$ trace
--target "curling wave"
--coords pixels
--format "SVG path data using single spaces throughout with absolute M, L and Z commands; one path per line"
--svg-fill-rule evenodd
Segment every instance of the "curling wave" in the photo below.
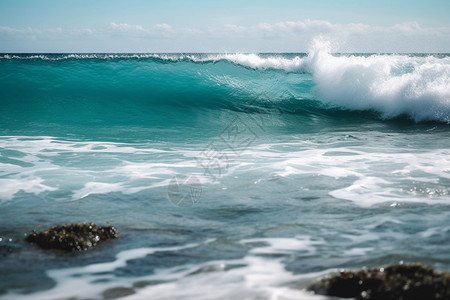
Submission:
M 235 106 L 256 94 L 265 93 L 281 102 L 294 99 L 298 107 L 304 99 L 317 101 L 319 107 L 364 111 L 368 110 L 377 112 L 383 120 L 404 115 L 416 122 L 429 121 L 450 123 L 450 55 L 405 55 L 385 54 L 363 55 L 343 55 L 331 54 L 326 43 L 316 41 L 308 54 L 110 54 L 47 54 L 25 55 L 5 54 L 0 57 L 0 69 L 4 70 L 0 87 L 4 90 L 8 90 L 8 80 L 13 79 L 12 85 L 20 85 L 26 88 L 29 81 L 21 75 L 25 74 L 29 77 L 38 77 L 38 73 L 26 74 L 31 71 L 30 64 L 38 65 L 52 77 L 59 76 L 58 80 L 71 79 L 64 83 L 68 88 L 76 88 L 80 86 L 83 75 L 90 81 L 82 87 L 89 87 L 93 83 L 107 94 L 116 89 L 117 82 L 136 99 L 136 90 L 142 92 L 141 96 L 150 98 L 156 94 L 164 98 L 172 98 L 173 91 L 181 91 L 187 98 L 191 95 L 198 100 L 198 104 L 191 101 L 185 105 L 218 106 L 222 109 L 229 104 L 220 102 L 232 101 L 231 106 Z M 51 94 L 55 89 L 55 83 L 47 80 L 40 83 L 39 89 L 45 89 Z M 23 74 L 14 74 L 16 65 L 25 60 L 29 69 L 20 70 Z M 292 80 L 293 75 L 301 76 L 310 75 L 300 80 Z M 276 95 L 271 92 L 275 86 L 280 92 Z M 54 70 L 55 64 L 62 67 L 58 70 Z M 72 86 L 75 82 L 79 83 L 76 87 Z M 222 93 L 223 97 L 214 97 Z M 292 86 L 293 81 L 298 87 Z

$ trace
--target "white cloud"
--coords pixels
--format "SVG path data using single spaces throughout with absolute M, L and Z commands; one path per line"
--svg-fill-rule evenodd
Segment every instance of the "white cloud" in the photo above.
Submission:
M 232 24 L 206 28 L 182 28 L 163 23 L 147 27 L 138 24 L 112 23 L 104 28 L 90 29 L 65 30 L 61 28 L 47 29 L 37 29 L 31 28 L 19 29 L 8 27 L 0 27 L 0 38 L 3 44 L 17 40 L 54 40 L 63 43 L 71 39 L 110 40 L 109 45 L 117 44 L 124 45 L 131 41 L 143 43 L 147 40 L 149 44 L 144 44 L 147 51 L 156 51 L 148 47 L 156 44 L 150 41 L 157 38 L 161 46 L 170 45 L 166 51 L 185 51 L 189 50 L 200 51 L 223 51 L 306 51 L 305 47 L 308 41 L 319 35 L 333 41 L 339 41 L 341 47 L 336 51 L 361 52 L 396 52 L 400 51 L 423 52 L 450 52 L 450 28 L 424 28 L 416 22 L 403 23 L 388 27 L 374 26 L 359 23 L 337 24 L 324 20 L 311 20 L 307 19 L 302 21 L 291 21 L 272 23 L 261 22 L 252 26 L 244 26 Z M 204 48 L 194 48 L 201 44 Z M 5 51 L 5 47 L 0 46 L 0 50 Z M 121 46 L 117 49 L 127 50 Z
M 108 29 L 98 31 L 99 33 L 116 36 L 117 35 L 123 35 L 130 38 L 169 38 L 177 33 L 169 24 L 157 24 L 151 27 L 144 28 L 143 26 L 139 25 L 132 25 L 124 23 L 119 24 L 111 23 Z
M 37 35 L 41 34 L 42 32 L 41 30 L 35 29 L 28 27 L 24 29 L 18 29 L 9 27 L 1 26 L 0 27 L 0 36 L 8 36 L 14 38 L 30 38 Z
M 113 22 L 110 25 L 111 30 L 120 32 L 124 32 L 143 31 L 143 27 L 139 25 L 130 25 L 125 23 L 117 24 Z
M 170 30 L 172 30 L 172 26 L 171 26 L 167 24 L 157 24 L 152 27 L 155 29 Z

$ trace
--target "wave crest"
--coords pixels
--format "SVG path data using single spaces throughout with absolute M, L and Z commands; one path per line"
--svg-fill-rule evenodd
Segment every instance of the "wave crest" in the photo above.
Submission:
M 342 55 L 338 56 L 330 54 L 325 46 L 317 45 L 307 56 L 302 58 L 298 56 L 291 59 L 280 57 L 270 57 L 266 58 L 253 54 L 234 54 L 224 56 L 228 60 L 247 67 L 261 69 L 281 69 L 290 72 L 312 73 L 315 85 L 315 89 L 323 103 L 336 107 L 353 110 L 374 110 L 380 113 L 382 118 L 391 118 L 403 115 L 407 115 L 417 122 L 424 121 L 431 121 L 450 122 L 450 57 L 394 55 L 346 56 Z

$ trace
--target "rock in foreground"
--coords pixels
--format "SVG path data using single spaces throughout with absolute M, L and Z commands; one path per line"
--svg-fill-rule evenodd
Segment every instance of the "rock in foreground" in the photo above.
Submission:
M 394 265 L 384 268 L 374 268 L 352 272 L 350 271 L 343 271 L 335 275 L 323 279 L 316 283 L 310 285 L 308 289 L 313 291 L 317 294 L 349 298 L 363 299 L 404 300 L 443 299 L 450 300 L 450 274 L 444 273 L 436 273 L 433 269 L 416 264 L 417 265 Z
M 58 226 L 54 226 L 44 231 L 40 232 L 32 231 L 32 233 L 27 236 L 26 241 L 34 243 L 45 249 L 57 249 L 67 251 L 85 251 L 106 240 L 117 238 L 118 234 L 115 228 L 111 226 L 98 226 L 93 223 L 81 223 L 77 224 L 73 224 Z

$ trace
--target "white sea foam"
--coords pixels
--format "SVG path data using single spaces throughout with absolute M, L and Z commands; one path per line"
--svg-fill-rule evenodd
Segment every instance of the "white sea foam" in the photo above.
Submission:
M 317 277 L 323 273 L 309 274 L 305 276 L 296 276 L 285 270 L 279 260 L 270 260 L 259 257 L 254 257 L 248 256 L 243 259 L 225 262 L 233 264 L 245 264 L 245 266 L 225 271 L 212 272 L 204 273 L 193 276 L 184 276 L 175 281 L 156 285 L 140 290 L 134 295 L 123 298 L 129 300 L 152 299 L 198 299 L 202 300 L 227 299 L 309 299 L 319 300 L 328 298 L 287 286 L 289 282 L 309 277 Z M 224 263 L 222 262 L 211 262 L 218 264 Z
M 331 143 L 325 148 L 317 148 L 324 145 L 317 145 L 300 142 L 299 143 L 263 145 L 257 149 L 253 149 L 248 156 L 261 157 L 263 161 L 257 165 L 267 173 L 268 168 L 274 175 L 286 178 L 312 178 L 316 176 L 322 176 L 336 180 L 341 179 L 349 183 L 340 188 L 331 189 L 328 193 L 334 198 L 353 201 L 358 205 L 368 207 L 375 204 L 386 202 L 418 202 L 432 204 L 450 204 L 450 188 L 439 185 L 440 181 L 450 179 L 450 162 L 447 149 L 423 150 L 413 152 L 409 149 L 398 148 L 395 152 L 385 148 L 347 147 L 336 147 Z M 281 154 L 276 150 L 284 147 L 291 147 L 293 151 L 285 151 Z M 329 181 L 323 184 L 329 185 Z
M 287 253 L 300 250 L 308 252 L 310 254 L 314 254 L 314 245 L 321 244 L 321 241 L 314 241 L 307 237 L 298 237 L 294 239 L 290 238 L 260 238 L 246 239 L 241 241 L 242 244 L 260 243 L 262 242 L 267 244 L 267 246 L 257 247 L 252 249 L 249 253 L 256 254 L 266 254 L 283 253 Z
M 9 163 L 1 163 L 0 173 L 4 178 L 0 179 L 1 190 L 0 195 L 1 200 L 10 200 L 20 191 L 37 194 L 45 192 L 58 190 L 73 191 L 72 199 L 76 200 L 92 194 L 102 194 L 112 192 L 120 192 L 124 194 L 132 194 L 154 186 L 175 174 L 175 170 L 191 165 L 195 166 L 195 162 L 188 163 L 184 162 L 171 164 L 131 162 L 127 160 L 134 155 L 149 156 L 168 152 L 147 146 L 102 142 L 87 142 L 64 140 L 51 137 L 1 137 L 0 146 L 6 149 L 15 151 L 21 154 Z M 63 156 L 70 155 L 74 156 L 85 155 L 82 165 L 73 165 Z M 140 180 L 150 180 L 144 184 L 135 184 Z M 98 160 L 102 160 L 107 163 L 98 165 Z M 94 164 L 89 163 L 91 160 Z
M 133 54 L 107 53 L 101 54 L 93 53 L 91 54 L 65 54 L 47 55 L 43 54 L 25 55 L 9 55 L 11 54 L 0 55 L 0 59 L 10 60 L 14 59 L 23 60 L 43 60 L 54 61 L 74 59 L 101 59 L 106 60 L 129 59 L 158 59 L 170 61 L 177 61 L 181 60 L 190 59 L 195 60 L 196 58 L 192 56 L 169 54 L 154 54 L 150 53 L 146 54 Z
M 0 163 L 0 173 L 4 178 L 0 179 L 0 200 L 11 200 L 20 191 L 37 194 L 59 190 L 64 192 L 64 200 L 69 192 L 71 200 L 78 200 L 94 194 L 104 194 L 118 192 L 127 195 L 137 193 L 147 189 L 162 188 L 169 186 L 171 180 L 176 174 L 190 173 L 195 175 L 202 184 L 218 184 L 217 177 L 206 174 L 205 167 L 200 164 L 210 164 L 208 158 L 203 157 L 201 150 L 170 148 L 162 151 L 151 144 L 124 144 L 120 143 L 65 140 L 52 137 L 27 137 L 8 136 L 0 138 L 0 147 L 20 153 L 20 157 L 14 159 L 8 163 Z M 230 161 L 219 175 L 223 178 L 231 175 L 238 169 L 252 164 L 244 161 Z M 72 164 L 72 157 L 81 162 L 77 164 Z M 232 156 L 233 152 L 229 150 L 227 154 Z M 155 162 L 155 154 L 160 158 Z
M 349 250 L 345 251 L 344 250 L 344 254 L 348 256 L 362 256 L 366 255 L 370 252 L 374 250 L 374 248 L 368 247 L 364 248 L 353 248 Z
M 1 178 L 0 181 L 1 192 L 0 199 L 11 200 L 17 192 L 22 191 L 28 193 L 38 194 L 45 191 L 53 191 L 57 189 L 43 184 L 43 179 L 38 177 L 31 178 L 18 179 L 12 178 Z
M 303 141 L 281 144 L 265 144 L 247 149 L 239 156 L 228 152 L 227 168 L 215 177 L 209 175 L 199 163 L 202 159 L 201 152 L 190 149 L 174 149 L 160 150 L 148 145 L 141 144 L 137 145 L 102 142 L 85 142 L 65 140 L 48 137 L 25 138 L 21 137 L 1 137 L 0 146 L 21 153 L 21 157 L 16 157 L 9 163 L 2 163 L 0 184 L 1 188 L 0 198 L 4 201 L 13 199 L 20 191 L 33 194 L 48 193 L 58 190 L 64 192 L 55 195 L 64 199 L 78 200 L 93 194 L 121 193 L 127 195 L 153 189 L 167 188 L 175 175 L 186 173 L 194 174 L 205 188 L 212 185 L 218 185 L 233 190 L 237 188 L 233 178 L 237 176 L 247 177 L 252 176 L 259 180 L 250 181 L 255 184 L 263 184 L 269 178 L 275 177 L 290 178 L 313 178 L 320 176 L 341 183 L 328 187 L 329 181 L 323 178 L 323 187 L 331 197 L 352 201 L 361 206 L 370 206 L 374 204 L 386 202 L 418 202 L 434 204 L 449 203 L 450 189 L 441 183 L 450 178 L 450 162 L 447 149 L 420 150 L 404 149 L 399 148 L 392 151 L 383 147 L 377 149 L 362 147 L 341 147 L 330 142 L 325 148 L 320 144 Z M 81 164 L 73 165 L 68 157 L 77 157 Z M 160 157 L 157 161 L 153 160 L 156 154 Z
M 320 100 L 327 104 L 347 109 L 358 110 L 374 110 L 379 112 L 383 118 L 390 118 L 405 114 L 416 121 L 433 121 L 450 122 L 450 58 L 425 57 L 418 57 L 403 55 L 339 56 L 331 55 L 325 42 L 316 42 L 306 57 L 289 59 L 281 57 L 263 57 L 253 54 L 234 54 L 224 55 L 225 59 L 250 68 L 266 69 L 270 68 L 281 69 L 291 72 L 308 72 L 312 74 Z
M 302 253 L 306 251 L 306 256 L 314 252 L 314 245 L 323 243 L 323 241 L 313 241 L 308 237 L 299 237 L 295 238 L 263 238 L 242 240 L 241 243 L 247 245 L 251 243 L 266 244 L 267 246 L 257 246 L 241 259 L 210 261 L 198 264 L 189 264 L 163 269 L 156 270 L 152 275 L 130 278 L 116 277 L 113 271 L 126 265 L 128 261 L 143 258 L 158 252 L 174 252 L 189 248 L 197 247 L 201 244 L 194 244 L 172 247 L 144 248 L 133 249 L 120 252 L 113 261 L 71 268 L 47 271 L 47 275 L 56 282 L 56 286 L 50 289 L 30 295 L 22 294 L 8 294 L 0 298 L 48 300 L 57 299 L 65 299 L 73 297 L 82 298 L 99 298 L 105 290 L 118 287 L 133 289 L 135 293 L 122 299 L 209 299 L 230 299 L 235 298 L 246 299 L 326 299 L 325 297 L 312 294 L 303 290 L 289 287 L 289 283 L 296 281 L 304 281 L 324 274 L 328 271 L 300 275 L 296 275 L 286 270 L 280 259 L 267 258 L 259 254 L 281 253 Z M 140 288 L 136 288 L 133 283 L 146 281 L 155 281 L 159 283 Z M 207 240 L 204 245 L 215 241 Z

